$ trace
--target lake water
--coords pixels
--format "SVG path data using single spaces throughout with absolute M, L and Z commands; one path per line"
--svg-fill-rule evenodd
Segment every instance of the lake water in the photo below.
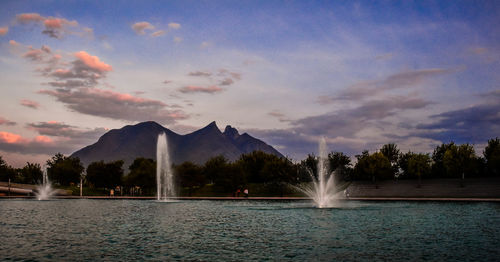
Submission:
M 345 202 L 342 208 L 326 209 L 315 209 L 307 202 L 225 201 L 184 201 L 176 203 L 164 203 L 142 200 L 60 200 L 46 201 L 24 200 L 0 200 L 0 260 L 73 261 L 134 261 L 139 260 L 226 261 L 383 261 L 429 260 L 434 261 L 500 261 L 500 204 L 496 203 L 381 202 Z

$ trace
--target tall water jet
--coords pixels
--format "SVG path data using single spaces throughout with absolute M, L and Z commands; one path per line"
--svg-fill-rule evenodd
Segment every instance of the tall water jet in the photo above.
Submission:
M 158 135 L 157 148 L 157 200 L 167 200 L 170 198 L 175 197 L 175 191 L 173 179 L 173 173 L 171 169 L 170 157 L 169 156 L 166 134 L 163 132 Z
M 47 169 L 47 168 L 48 167 L 44 166 L 42 178 L 42 184 L 39 186 L 37 188 L 36 196 L 38 200 L 46 200 L 50 199 L 51 196 L 54 195 L 55 191 L 52 189 L 51 184 L 48 178 Z
M 329 167 L 327 151 L 325 138 L 321 138 L 319 142 L 319 154 L 317 168 L 317 172 L 316 177 L 311 170 L 308 170 L 312 180 L 312 185 L 302 186 L 296 187 L 301 191 L 313 200 L 315 204 L 318 208 L 333 207 L 337 206 L 337 193 L 343 189 L 336 186 L 335 179 L 335 171 L 329 173 Z

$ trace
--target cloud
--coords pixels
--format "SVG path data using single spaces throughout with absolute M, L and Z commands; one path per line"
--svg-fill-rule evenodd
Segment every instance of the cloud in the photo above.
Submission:
M 333 96 L 322 96 L 318 97 L 317 102 L 321 104 L 327 104 L 339 100 L 361 100 L 389 90 L 415 86 L 433 78 L 457 71 L 454 69 L 430 68 L 430 69 L 413 70 L 400 72 L 389 76 L 381 80 L 364 81 L 353 85 L 339 93 L 339 95 Z
M 88 54 L 88 53 L 84 51 L 80 51 L 80 52 L 75 53 L 75 57 L 79 58 L 82 62 L 90 68 L 101 72 L 113 71 L 111 66 L 100 61 L 100 59 L 96 56 L 92 56 Z
M 213 94 L 218 93 L 224 90 L 224 89 L 221 88 L 216 86 L 203 87 L 197 86 L 186 86 L 179 89 L 179 91 L 183 93 L 208 93 Z
M 235 82 L 230 78 L 226 78 L 224 79 L 221 81 L 220 81 L 219 85 L 224 86 L 228 86 L 233 84 Z
M 172 22 L 168 24 L 168 28 L 176 30 L 181 28 L 181 25 L 178 23 L 177 23 Z
M 0 27 L 0 36 L 3 36 L 7 34 L 9 30 L 10 29 L 6 26 L 2 27 Z
M 56 89 L 58 90 L 42 90 L 38 92 L 54 97 L 60 102 L 64 103 L 71 110 L 84 114 L 113 119 L 117 119 L 131 121 L 140 121 L 151 120 L 160 122 L 166 124 L 174 123 L 175 121 L 189 118 L 184 112 L 177 110 L 170 110 L 168 105 L 160 101 L 133 96 L 129 94 L 116 92 L 94 88 L 79 88 L 75 90 Z
M 173 82 L 170 80 L 165 80 L 161 83 L 165 84 L 169 84 Z
M 40 104 L 34 101 L 29 100 L 25 99 L 24 99 L 20 101 L 20 104 L 26 107 L 28 107 L 34 109 L 38 109 L 40 106 Z
M 498 137 L 500 133 L 500 97 L 496 97 L 496 101 L 487 102 L 464 108 L 445 112 L 430 116 L 435 122 L 428 124 L 420 124 L 415 127 L 419 129 L 412 134 L 416 136 L 433 139 L 444 142 L 452 140 L 458 143 L 484 143 L 489 139 Z
M 220 76 L 224 76 L 233 78 L 235 80 L 241 80 L 241 73 L 233 72 L 227 69 L 223 68 L 222 68 L 218 70 L 218 75 Z
M 189 71 L 188 76 L 194 76 L 209 77 L 213 74 L 209 72 L 199 71 L 193 71 L 195 72 L 190 72 Z
M 154 32 L 150 35 L 153 37 L 157 37 L 162 36 L 166 34 L 166 31 L 162 30 L 160 30 L 155 32 Z
M 74 60 L 70 63 L 59 63 L 59 61 L 53 60 L 44 68 L 40 70 L 44 76 L 55 79 L 45 84 L 55 87 L 62 88 L 90 87 L 98 85 L 99 80 L 105 78 L 107 73 L 113 70 L 111 65 L 107 64 L 100 60 L 98 56 L 93 56 L 84 51 L 81 51 L 74 53 Z
M 181 37 L 175 36 L 173 39 L 173 40 L 175 43 L 179 43 L 183 41 L 183 38 Z
M 47 122 L 31 123 L 27 124 L 27 128 L 35 131 L 44 136 L 56 137 L 63 138 L 70 138 L 74 144 L 77 140 L 80 143 L 89 141 L 93 141 L 101 135 L 107 131 L 107 130 L 103 128 L 85 129 L 80 128 L 63 123 L 65 122 L 52 121 Z
M 134 32 L 138 35 L 143 35 L 145 34 L 145 30 L 154 30 L 155 28 L 153 25 L 148 22 L 144 21 L 140 22 L 138 22 L 133 24 L 131 27 Z
M 261 130 L 255 129 L 250 132 L 257 134 L 259 138 L 276 146 L 284 153 L 289 154 L 296 159 L 302 159 L 309 153 L 317 152 L 317 142 L 320 137 L 326 137 L 329 144 L 337 151 L 341 151 L 351 155 L 358 153 L 365 149 L 376 149 L 379 145 L 388 141 L 387 136 L 391 134 L 398 134 L 402 131 L 398 126 L 402 120 L 399 115 L 407 111 L 421 110 L 432 103 L 417 97 L 409 96 L 395 96 L 367 101 L 356 107 L 339 110 L 293 120 L 289 119 L 282 112 L 274 111 L 267 113 L 282 122 L 288 122 L 291 127 L 282 129 Z M 404 138 L 399 140 L 409 139 L 405 128 Z
M 52 17 L 44 17 L 37 13 L 25 13 L 16 15 L 16 21 L 21 24 L 28 24 L 32 23 L 41 24 L 43 27 L 42 34 L 45 34 L 52 38 L 61 39 L 64 35 L 68 34 L 72 34 L 76 35 L 83 36 L 93 35 L 93 30 L 87 27 L 79 28 L 79 23 L 75 20 L 70 21 L 70 20 L 64 18 Z
M 26 154 L 45 154 L 48 152 L 67 152 L 69 148 L 63 143 L 57 143 L 52 139 L 48 137 L 44 136 L 37 136 L 32 139 L 25 138 L 18 134 L 6 132 L 0 132 L 0 150 L 7 152 L 14 152 Z
M 4 118 L 0 116 L 0 125 L 12 126 L 16 125 L 16 122 L 11 121 Z
M 23 24 L 27 24 L 33 22 L 40 22 L 44 20 L 44 19 L 40 14 L 36 13 L 22 13 L 24 14 L 20 14 L 16 15 L 16 20 L 21 23 Z
M 207 41 L 203 41 L 200 45 L 200 48 L 204 49 L 212 46 L 213 45 L 212 43 Z
M 286 115 L 280 112 L 275 110 L 276 111 L 272 111 L 268 113 L 268 115 L 276 118 L 281 122 L 290 122 L 291 120 L 287 117 L 286 116 Z

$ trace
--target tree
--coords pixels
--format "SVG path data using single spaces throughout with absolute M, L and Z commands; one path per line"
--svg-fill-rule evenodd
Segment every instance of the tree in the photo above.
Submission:
M 393 178 L 392 173 L 392 168 L 389 160 L 382 153 L 378 152 L 369 155 L 367 151 L 358 157 L 358 161 L 355 167 L 355 174 L 357 178 L 362 179 L 371 179 L 377 186 L 377 181 L 385 179 Z
M 89 183 L 98 188 L 114 188 L 122 184 L 122 179 L 124 171 L 122 167 L 124 162 L 121 160 L 108 163 L 102 161 L 96 162 L 91 163 L 87 168 L 87 174 L 86 178 Z
M 11 182 L 15 182 L 16 177 L 17 173 L 16 170 L 6 163 L 0 155 L 0 180 L 3 181 L 9 181 L 10 178 Z
M 20 168 L 20 172 L 22 179 L 22 183 L 31 184 L 41 184 L 43 181 L 43 172 L 41 168 L 40 164 L 27 162 L 27 163 L 21 170 Z
M 267 179 L 266 185 L 270 191 L 276 191 L 280 192 L 280 196 L 282 197 L 287 186 L 291 183 L 295 182 L 294 180 L 296 171 L 295 167 L 289 159 L 285 158 L 274 157 L 270 159 L 266 163 L 262 171 L 262 172 Z
M 400 151 L 397 147 L 397 145 L 393 143 L 391 143 L 383 145 L 380 151 L 390 162 L 392 169 L 392 174 L 394 177 L 397 173 L 399 168 L 398 165 L 398 159 L 400 155 Z
M 246 173 L 242 171 L 242 167 L 238 163 L 229 163 L 223 166 L 219 173 L 215 178 L 214 182 L 216 187 L 220 190 L 224 192 L 235 192 L 236 189 L 246 184 L 247 180 Z
M 418 177 L 418 187 L 422 186 L 421 185 L 421 179 L 422 175 L 429 173 L 431 169 L 430 162 L 431 164 L 431 160 L 428 154 L 413 154 L 409 157 L 408 162 L 408 166 L 407 171 L 409 176 L 414 177 Z
M 349 180 L 349 177 L 352 172 L 352 166 L 350 157 L 346 155 L 341 152 L 332 152 L 328 154 L 328 159 L 330 170 L 330 172 L 336 172 L 336 179 L 337 181 L 344 180 Z
M 205 162 L 205 164 L 203 167 L 203 171 L 202 171 L 204 175 L 209 182 L 210 183 L 214 183 L 221 174 L 225 169 L 228 164 L 227 160 L 224 156 L 220 155 L 211 158 Z
M 463 144 L 459 146 L 454 145 L 450 146 L 446 151 L 444 155 L 443 162 L 449 177 L 462 178 L 462 184 L 465 177 L 465 175 L 469 176 L 473 175 L 476 170 L 476 166 L 477 160 L 475 154 L 474 148 L 469 144 Z
M 64 186 L 68 186 L 72 183 L 79 183 L 81 174 L 84 170 L 79 158 L 67 157 L 61 154 L 62 153 L 58 153 L 53 157 L 47 161 L 47 170 L 50 181 L 57 183 Z
M 316 176 L 317 176 L 318 163 L 319 161 L 317 157 L 313 154 L 308 154 L 307 158 L 301 161 L 298 168 L 298 178 L 297 176 L 298 183 L 303 182 L 311 182 L 312 180 L 311 175 Z
M 437 178 L 440 177 L 447 177 L 448 175 L 446 168 L 444 164 L 444 156 L 447 150 L 452 147 L 455 146 L 454 142 L 451 142 L 447 144 L 444 143 L 440 145 L 437 146 L 434 150 L 432 156 L 433 165 L 432 166 L 432 176 Z
M 187 187 L 189 196 L 191 196 L 194 188 L 204 186 L 206 183 L 206 177 L 203 175 L 202 168 L 197 165 L 193 163 L 188 161 L 189 162 L 185 162 L 178 166 L 175 166 L 175 173 L 179 180 L 181 187 Z
M 156 185 L 156 162 L 152 159 L 147 159 L 142 157 L 138 157 L 134 161 L 129 167 L 130 172 L 129 173 L 125 180 L 128 186 L 138 186 L 142 188 L 146 193 L 151 194 L 155 193 Z
M 483 152 L 484 158 L 486 161 L 486 165 L 488 174 L 494 176 L 500 176 L 500 140 L 497 136 L 497 138 L 488 140 L 488 144 L 484 150 Z
M 241 169 L 245 174 L 249 182 L 254 183 L 262 183 L 266 182 L 266 178 L 261 172 L 265 164 L 269 159 L 273 155 L 260 151 L 253 151 L 253 152 L 246 154 L 241 155 L 237 163 L 243 169 Z

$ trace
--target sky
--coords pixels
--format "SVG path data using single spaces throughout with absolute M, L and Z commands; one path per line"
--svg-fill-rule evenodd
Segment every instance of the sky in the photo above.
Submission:
M 230 125 L 270 144 L 296 162 L 317 151 L 318 139 L 325 137 L 330 151 L 340 151 L 352 156 L 366 149 L 372 152 L 387 143 L 396 143 L 402 151 L 431 153 L 438 144 L 450 142 L 473 144 L 480 156 L 487 141 L 500 135 L 500 1 L 160 1 L 5 1 L 0 2 L 0 155 L 10 165 L 19 167 L 28 162 L 43 163 L 57 152 L 68 155 L 92 143 L 109 130 L 145 121 L 153 120 L 180 134 L 186 134 L 215 121 L 220 129 Z

